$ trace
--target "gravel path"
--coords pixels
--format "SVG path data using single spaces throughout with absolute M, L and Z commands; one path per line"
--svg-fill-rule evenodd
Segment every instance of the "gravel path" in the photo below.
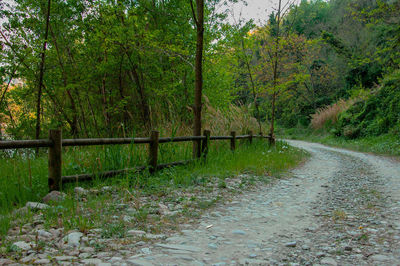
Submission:
M 188 224 L 181 234 L 173 235 L 165 241 L 142 249 L 143 253 L 123 260 L 128 263 L 140 265 L 235 265 L 239 264 L 266 265 L 400 265 L 400 164 L 387 158 L 327 147 L 322 145 L 290 140 L 290 144 L 304 149 L 310 152 L 312 156 L 306 164 L 293 171 L 293 178 L 282 179 L 271 186 L 262 187 L 231 202 L 218 207 L 212 212 L 202 217 L 200 225 L 192 229 Z

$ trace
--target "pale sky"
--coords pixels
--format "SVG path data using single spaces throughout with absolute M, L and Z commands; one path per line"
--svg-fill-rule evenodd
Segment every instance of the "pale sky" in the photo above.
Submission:
M 239 2 L 230 6 L 231 12 L 230 16 L 228 18 L 230 22 L 235 23 L 235 19 L 237 22 L 239 18 L 243 19 L 247 21 L 251 19 L 258 25 L 265 24 L 270 14 L 277 5 L 278 0 L 247 0 L 247 6 L 243 2 Z
M 229 4 L 226 6 L 221 6 L 220 12 L 227 8 L 231 10 L 228 20 L 229 22 L 234 23 L 240 18 L 247 21 L 251 19 L 258 25 L 265 24 L 268 18 L 269 14 L 273 11 L 273 7 L 276 7 L 278 0 L 247 0 L 247 5 L 245 5 L 242 0 L 235 4 Z M 0 2 L 7 2 L 9 3 L 14 1 L 12 0 L 0 0 Z

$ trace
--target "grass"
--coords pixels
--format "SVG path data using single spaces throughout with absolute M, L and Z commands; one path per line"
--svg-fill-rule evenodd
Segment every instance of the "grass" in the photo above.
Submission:
M 54 228 L 63 228 L 65 232 L 75 229 L 85 233 L 95 228 L 102 228 L 101 237 L 124 237 L 128 228 L 158 231 L 161 223 L 169 224 L 155 215 L 156 203 L 161 199 L 182 205 L 182 212 L 194 217 L 198 216 L 198 209 L 202 210 L 213 206 L 221 197 L 218 191 L 212 198 L 196 197 L 195 191 L 200 190 L 213 194 L 216 189 L 229 191 L 232 178 L 240 174 L 260 176 L 267 182 L 275 175 L 280 176 L 282 172 L 297 165 L 306 156 L 305 152 L 291 147 L 283 142 L 277 142 L 275 147 L 270 148 L 266 140 L 253 140 L 252 146 L 244 141 L 238 143 L 236 152 L 230 151 L 228 142 L 212 142 L 206 162 L 196 161 L 188 165 L 165 169 L 152 175 L 147 172 L 127 174 L 104 180 L 98 180 L 65 185 L 64 190 L 67 195 L 65 200 L 38 214 L 17 214 L 12 211 L 22 206 L 28 201 L 39 201 L 47 192 L 47 160 L 45 155 L 36 159 L 29 155 L 0 159 L 0 166 L 2 172 L 0 179 L 0 246 L 5 245 L 1 240 L 11 228 L 19 228 L 21 235 L 24 224 L 32 220 L 33 215 L 39 215 L 45 229 Z M 127 145 L 125 146 L 116 146 L 68 149 L 63 152 L 63 175 L 94 172 L 144 165 L 147 156 L 146 146 Z M 191 155 L 191 142 L 180 144 L 160 144 L 160 163 L 189 159 Z M 77 185 L 88 189 L 92 192 L 79 198 L 75 195 L 73 189 Z M 239 184 L 238 189 L 255 184 L 254 178 L 246 178 Z M 112 191 L 100 192 L 104 186 L 112 186 Z M 121 209 L 130 209 L 125 216 L 121 216 Z M 176 220 L 169 223 L 176 226 Z M 159 225 L 150 228 L 153 223 Z M 143 200 L 144 196 L 151 200 Z M 214 182 L 216 187 L 209 185 Z
M 339 100 L 339 101 L 329 106 L 324 107 L 316 110 L 316 113 L 311 115 L 311 127 L 315 129 L 322 129 L 327 123 L 331 123 L 331 124 L 336 122 L 338 118 L 338 115 L 346 110 L 352 105 L 354 101 L 352 100 L 345 101 L 343 100 Z
M 367 152 L 384 155 L 393 156 L 400 156 L 400 137 L 393 134 L 385 134 L 380 136 L 376 136 L 366 137 L 355 139 L 347 139 L 343 137 L 336 137 L 323 131 L 315 131 L 311 129 L 305 128 L 294 128 L 292 129 L 279 129 L 283 134 L 281 135 L 285 137 L 283 138 L 304 140 L 312 142 L 316 142 L 331 146 L 344 148 L 357 151 L 363 152 Z
M 334 222 L 336 222 L 340 220 L 345 220 L 347 218 L 347 214 L 345 213 L 346 212 L 340 209 L 337 209 L 332 212 L 332 218 Z
M 39 201 L 47 192 L 47 155 L 43 152 L 40 157 L 35 158 L 32 150 L 27 149 L 11 155 L 0 154 L 0 167 L 1 171 L 0 180 L 0 215 L 22 206 L 28 201 Z M 135 167 L 146 164 L 147 156 L 147 149 L 145 145 L 126 145 L 112 146 L 96 146 L 83 148 L 77 147 L 63 149 L 63 167 L 62 171 L 63 175 L 70 175 L 84 173 L 99 173 L 104 171 Z M 160 163 L 183 160 L 189 158 L 191 154 L 190 148 L 192 143 L 179 143 L 176 145 L 170 143 L 160 145 L 159 158 Z M 102 180 L 96 180 L 95 182 L 102 182 Z

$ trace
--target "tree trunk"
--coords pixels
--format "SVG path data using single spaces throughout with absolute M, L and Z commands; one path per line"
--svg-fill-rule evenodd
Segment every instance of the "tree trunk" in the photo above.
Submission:
M 102 96 L 102 108 L 104 119 L 105 127 L 109 137 L 112 137 L 111 131 L 110 118 L 108 110 L 108 104 L 106 94 L 106 79 L 107 75 L 105 73 L 102 80 L 102 84 L 100 88 L 100 92 Z
M 128 60 L 131 66 L 131 70 L 128 72 L 131 79 L 136 85 L 137 91 L 139 95 L 140 99 L 140 103 L 143 122 L 146 129 L 149 130 L 152 128 L 152 124 L 149 104 L 148 106 L 147 96 L 145 93 L 143 83 L 143 79 L 141 80 L 138 73 L 137 69 L 137 65 L 135 65 L 132 61 L 128 52 L 126 52 Z
M 196 16 L 194 11 L 192 1 L 191 1 L 193 16 L 196 23 L 196 29 L 197 33 L 196 44 L 195 70 L 195 83 L 194 104 L 193 109 L 194 115 L 193 136 L 201 136 L 201 122 L 202 100 L 202 87 L 203 83 L 202 70 L 203 48 L 204 30 L 204 0 L 196 0 Z M 195 141 L 193 145 L 193 156 L 196 158 L 200 158 L 201 154 L 201 141 Z
M 270 133 L 269 135 L 270 139 L 269 140 L 270 144 L 274 144 L 275 140 L 274 131 L 275 113 L 275 108 L 276 96 L 277 96 L 275 91 L 273 94 L 272 103 L 272 107 L 271 105 L 272 110 L 271 117 L 270 129 Z
M 119 73 L 118 77 L 119 83 L 119 91 L 121 100 L 123 100 L 125 99 L 123 86 L 123 72 L 122 72 L 124 57 L 125 53 L 122 53 L 119 67 Z M 130 125 L 128 123 L 129 119 L 129 115 L 128 110 L 125 104 L 124 103 L 123 110 L 124 108 L 123 117 L 123 127 L 125 128 Z M 125 130 L 124 128 L 123 130 Z
M 41 122 L 40 118 L 41 114 L 41 102 L 42 92 L 43 78 L 44 72 L 45 54 L 47 43 L 48 34 L 50 18 L 50 14 L 51 0 L 48 0 L 48 5 L 46 21 L 45 34 L 44 38 L 43 49 L 41 55 L 40 71 L 39 75 L 38 86 L 37 107 L 36 118 L 36 129 L 35 138 L 38 139 L 40 138 Z M 39 150 L 37 147 L 36 151 L 36 155 L 38 154 Z
M 279 48 L 280 30 L 281 8 L 281 0 L 279 0 L 279 5 L 278 7 L 276 32 L 275 41 L 275 53 L 274 57 L 273 74 L 273 96 L 271 108 L 272 108 L 271 116 L 270 133 L 269 132 L 270 140 L 270 144 L 274 144 L 275 140 L 274 132 L 275 112 L 275 105 L 277 94 L 277 81 L 279 77 L 278 68 L 278 64 L 280 63 L 279 58 Z

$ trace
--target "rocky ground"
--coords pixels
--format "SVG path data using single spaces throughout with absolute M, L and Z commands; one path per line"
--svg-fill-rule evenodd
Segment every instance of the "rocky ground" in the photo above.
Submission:
M 400 265 L 400 163 L 386 158 L 298 141 L 290 141 L 291 145 L 300 147 L 312 153 L 310 160 L 286 177 L 268 184 L 256 182 L 257 188 L 243 194 L 235 194 L 231 199 L 219 203 L 211 210 L 196 218 L 176 221 L 177 232 L 164 231 L 159 234 L 150 234 L 140 230 L 129 230 L 123 238 L 108 239 L 101 236 L 100 229 L 92 229 L 84 234 L 79 232 L 69 232 L 65 235 L 61 229 L 44 230 L 36 226 L 34 233 L 26 232 L 25 239 L 20 237 L 11 247 L 16 250 L 0 257 L 0 264 L 50 264 L 141 265 L 394 265 Z M 174 217 L 176 206 L 160 205 L 159 208 L 165 217 Z M 227 184 L 228 188 L 243 181 L 238 180 Z M 54 246 L 45 242 L 54 241 Z M 38 248 L 41 244 L 47 248 Z M 123 208 L 121 215 L 127 210 Z

